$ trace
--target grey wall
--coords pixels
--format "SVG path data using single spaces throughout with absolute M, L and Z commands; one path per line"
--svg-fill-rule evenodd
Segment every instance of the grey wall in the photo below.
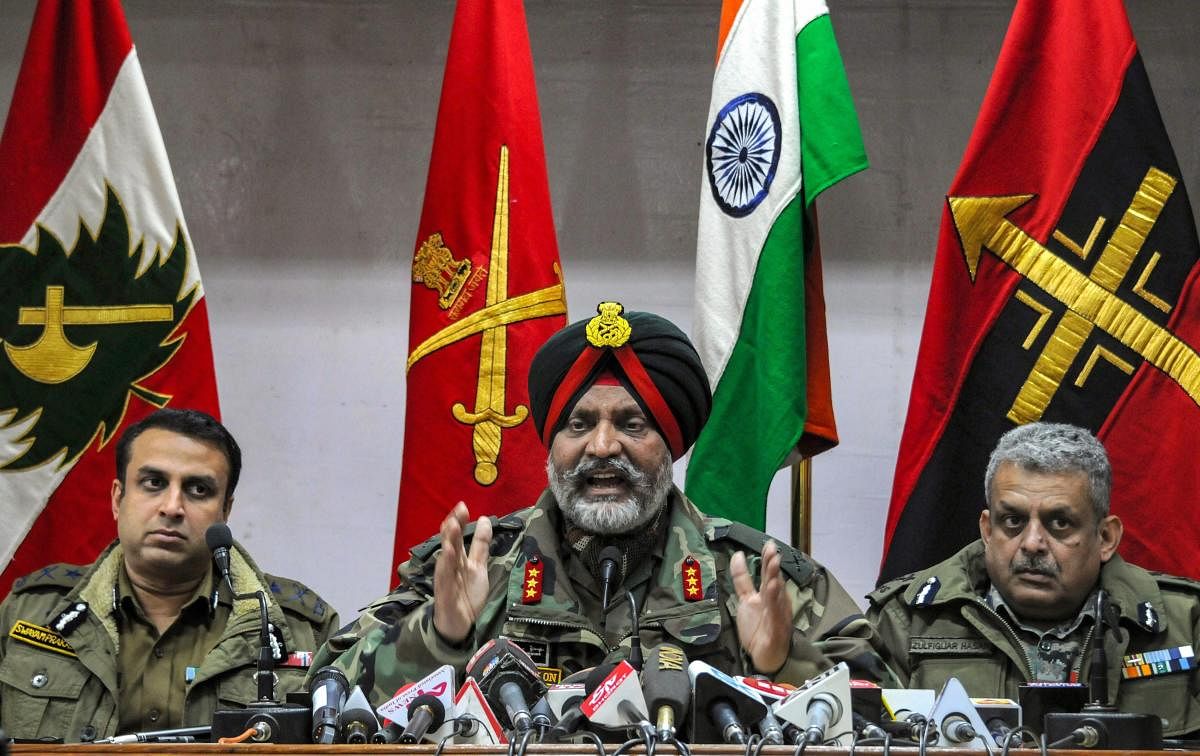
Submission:
M 245 449 L 247 463 L 232 519 L 233 529 L 268 569 L 309 582 L 346 615 L 386 590 L 402 439 L 409 276 L 453 5 L 424 0 L 176 2 L 125 0 L 126 11 L 173 167 L 207 290 L 223 415 Z M 873 586 L 897 448 L 924 310 L 941 204 L 963 151 L 1012 10 L 1010 0 L 830 0 L 873 169 L 831 189 L 820 202 L 834 385 L 842 445 L 814 461 L 814 551 L 857 596 Z M 617 298 L 632 308 L 657 310 L 690 326 L 699 172 L 719 1 L 527 0 L 554 208 L 572 319 L 586 315 L 600 298 Z M 1130 17 L 1193 198 L 1200 192 L 1199 2 L 1130 0 Z M 33 0 L 0 0 L 0 112 L 6 112 L 34 6 Z M 787 534 L 785 513 L 773 511 L 773 531 Z

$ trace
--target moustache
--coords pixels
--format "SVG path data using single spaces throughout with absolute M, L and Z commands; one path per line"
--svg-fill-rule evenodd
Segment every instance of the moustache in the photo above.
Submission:
M 594 475 L 604 473 L 614 473 L 622 477 L 628 482 L 634 485 L 642 484 L 648 476 L 645 472 L 628 461 L 619 458 L 607 459 L 594 459 L 582 459 L 574 468 L 563 473 L 562 477 L 566 482 L 574 484 Z
M 1015 574 L 1034 574 L 1049 577 L 1055 577 L 1060 573 L 1059 565 L 1050 558 L 1029 558 L 1017 555 L 1010 564 L 1010 569 Z

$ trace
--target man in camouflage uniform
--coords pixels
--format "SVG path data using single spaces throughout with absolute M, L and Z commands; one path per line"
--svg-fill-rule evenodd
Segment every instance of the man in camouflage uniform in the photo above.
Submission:
M 355 624 L 329 641 L 312 667 L 336 664 L 378 705 L 391 698 L 404 683 L 417 680 L 444 663 L 455 666 L 460 679 L 471 653 L 491 639 L 505 635 L 529 652 L 548 683 L 608 660 L 627 658 L 632 638 L 629 590 L 636 602 L 643 645 L 647 650 L 665 642 L 681 645 L 689 660 L 700 659 L 733 674 L 762 674 L 797 685 L 840 659 L 850 663 L 856 676 L 878 679 L 886 674 L 874 649 L 877 637 L 851 598 L 830 574 L 808 557 L 742 525 L 704 516 L 672 483 L 672 463 L 691 445 L 708 415 L 712 396 L 698 356 L 685 335 L 665 319 L 646 313 L 623 313 L 619 304 L 602 303 L 598 317 L 573 324 L 551 338 L 535 356 L 530 372 L 530 405 L 536 427 L 549 448 L 548 487 L 533 507 L 502 518 L 481 518 L 473 527 L 461 502 L 442 523 L 440 536 L 416 548 L 400 570 L 401 584 L 395 591 L 370 605 Z M 603 608 L 599 553 L 611 545 L 621 554 L 614 600 Z
M 1096 637 L 1098 590 L 1107 594 L 1106 624 L 1114 628 L 1104 637 L 1108 664 L 1108 700 L 1123 711 L 1155 714 L 1163 717 L 1165 736 L 1189 735 L 1200 729 L 1200 686 L 1193 656 L 1200 634 L 1200 583 L 1144 570 L 1126 562 L 1116 553 L 1123 529 L 1120 519 L 1109 513 L 1111 469 L 1103 446 L 1084 428 L 1036 422 L 1007 432 L 993 451 L 984 480 L 987 505 L 980 516 L 980 539 L 938 565 L 887 583 L 870 595 L 869 615 L 887 644 L 889 665 L 908 687 L 939 689 L 949 677 L 957 677 L 971 696 L 1018 698 L 1018 685 L 1031 681 L 1088 683 Z
M 241 452 L 229 432 L 208 414 L 187 410 L 159 410 L 124 432 L 117 446 L 117 477 L 112 484 L 111 503 L 120 536 L 91 566 L 56 564 L 18 580 L 0 610 L 0 721 L 9 736 L 19 739 L 95 740 L 120 733 L 208 725 L 216 709 L 242 706 L 258 699 L 254 674 L 259 650 L 260 616 L 258 600 L 235 600 L 216 570 L 204 536 L 209 525 L 227 520 L 241 466 Z M 237 543 L 231 550 L 230 575 L 237 593 L 265 592 L 276 656 L 277 698 L 301 688 L 313 652 L 337 626 L 336 612 L 300 583 L 263 574 Z

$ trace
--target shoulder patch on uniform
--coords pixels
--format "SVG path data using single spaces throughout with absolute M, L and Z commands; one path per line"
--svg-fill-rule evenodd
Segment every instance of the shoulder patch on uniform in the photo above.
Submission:
M 811 582 L 818 568 L 815 562 L 807 555 L 791 546 L 739 522 L 721 521 L 712 529 L 713 541 L 728 540 L 760 554 L 767 540 L 774 540 L 781 558 L 781 569 L 798 587 L 805 587 Z
M 940 580 L 935 576 L 930 576 L 924 583 L 913 598 L 910 606 L 919 607 L 927 606 L 933 603 L 940 588 Z
M 49 565 L 15 580 L 12 587 L 12 593 L 48 587 L 73 588 L 83 576 L 89 567 L 79 565 L 63 563 Z
M 1150 632 L 1156 632 L 1160 626 L 1158 614 L 1151 602 L 1147 601 L 1143 601 L 1137 605 L 1135 613 L 1137 625 Z
M 77 654 L 66 639 L 49 628 L 40 626 L 23 620 L 17 620 L 10 629 L 8 635 L 15 640 L 23 642 L 41 649 L 76 658 Z
M 64 636 L 71 634 L 86 618 L 89 609 L 88 604 L 82 601 L 77 601 L 50 621 L 50 628 L 55 632 Z
M 323 622 L 332 611 L 322 598 L 306 586 L 296 581 L 282 577 L 270 575 L 264 575 L 274 600 L 284 609 L 301 615 L 310 620 L 317 622 Z

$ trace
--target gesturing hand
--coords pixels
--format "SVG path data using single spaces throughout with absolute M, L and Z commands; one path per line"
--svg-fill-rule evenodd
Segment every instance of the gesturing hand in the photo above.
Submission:
M 433 624 L 438 633 L 448 642 L 457 644 L 466 639 L 485 604 L 489 588 L 487 561 L 492 535 L 491 521 L 486 517 L 479 518 L 468 553 L 464 543 L 463 529 L 470 520 L 469 512 L 464 502 L 459 502 L 443 521 L 440 528 L 441 548 L 434 570 L 434 607 Z
M 756 591 L 749 572 L 745 555 L 740 551 L 734 554 L 730 563 L 731 576 L 738 598 L 736 623 L 739 642 L 751 659 L 756 671 L 769 674 L 781 668 L 786 660 L 790 649 L 793 610 L 784 586 L 779 553 L 773 541 L 768 541 L 763 549 L 760 589 Z

